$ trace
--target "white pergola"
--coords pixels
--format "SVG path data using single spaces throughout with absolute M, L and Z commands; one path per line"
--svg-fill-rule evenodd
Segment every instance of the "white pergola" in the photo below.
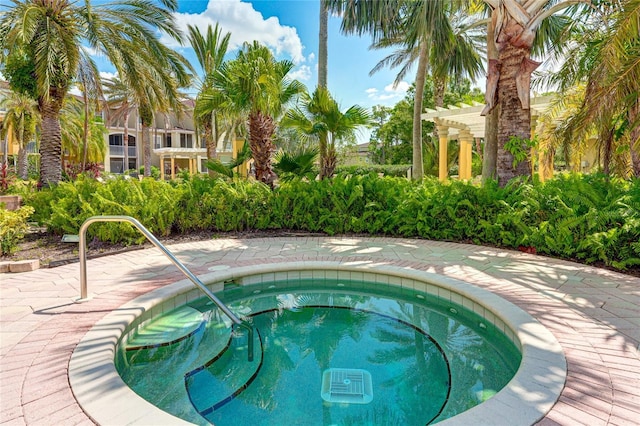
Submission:
M 189 173 L 191 175 L 198 173 L 198 160 L 203 157 L 206 158 L 207 153 L 206 148 L 183 148 L 165 147 L 163 148 L 157 148 L 152 151 L 160 157 L 160 177 L 163 181 L 165 177 L 165 160 L 167 157 L 170 161 L 171 167 L 171 179 L 175 179 L 175 159 L 185 159 L 188 161 Z
M 422 120 L 434 122 L 438 131 L 439 143 L 439 179 L 443 181 L 447 179 L 447 145 L 449 140 L 458 140 L 460 146 L 459 151 L 459 179 L 471 179 L 471 144 L 475 138 L 485 138 L 485 117 L 480 115 L 485 105 L 474 101 L 473 105 L 462 104 L 458 106 L 449 106 L 445 108 L 428 109 L 421 116 Z M 532 136 L 535 130 L 537 118 L 549 108 L 552 100 L 551 96 L 531 97 L 530 103 Z

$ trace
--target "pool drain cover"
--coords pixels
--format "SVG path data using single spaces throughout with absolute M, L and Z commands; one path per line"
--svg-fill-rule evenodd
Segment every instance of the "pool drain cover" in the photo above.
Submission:
M 372 401 L 373 397 L 372 383 L 371 374 L 367 371 L 359 369 L 342 369 L 332 368 L 324 371 L 323 375 L 321 395 L 322 399 L 328 402 L 355 404 L 366 404 Z

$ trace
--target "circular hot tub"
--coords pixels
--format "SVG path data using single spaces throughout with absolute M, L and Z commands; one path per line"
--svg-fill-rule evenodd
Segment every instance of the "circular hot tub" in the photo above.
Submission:
M 481 418 L 488 424 L 531 424 L 543 417 L 559 397 L 566 375 L 566 364 L 560 347 L 549 331 L 523 311 L 495 295 L 462 282 L 431 274 L 387 266 L 370 271 L 329 262 L 278 264 L 222 270 L 200 277 L 235 313 L 248 321 L 257 332 L 251 337 L 233 329 L 227 319 L 188 282 L 179 282 L 135 299 L 103 319 L 79 344 L 70 363 L 70 379 L 73 391 L 84 410 L 99 424 L 117 423 L 142 424 L 293 424 L 306 419 L 304 424 L 477 424 Z M 253 360 L 247 357 L 249 338 L 253 339 Z

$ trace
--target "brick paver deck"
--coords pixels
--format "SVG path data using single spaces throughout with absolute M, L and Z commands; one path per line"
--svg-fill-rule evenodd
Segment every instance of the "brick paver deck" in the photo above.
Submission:
M 477 246 L 419 240 L 375 238 L 283 237 L 281 238 L 225 239 L 175 245 L 169 248 L 196 274 L 203 274 L 219 265 L 238 266 L 297 260 L 323 260 L 387 264 L 432 272 L 463 280 L 491 291 L 519 306 L 536 318 L 554 334 L 563 347 L 568 364 L 567 382 L 558 402 L 539 425 L 640 425 L 640 279 L 592 267 L 516 252 Z M 113 309 L 143 293 L 184 278 L 157 249 L 150 248 L 96 259 L 88 261 L 89 293 L 94 296 L 89 302 L 78 304 L 73 301 L 79 297 L 79 268 L 78 263 L 17 274 L 0 274 L 0 425 L 60 425 L 93 424 L 78 405 L 69 386 L 67 375 L 68 363 L 74 347 L 93 324 Z

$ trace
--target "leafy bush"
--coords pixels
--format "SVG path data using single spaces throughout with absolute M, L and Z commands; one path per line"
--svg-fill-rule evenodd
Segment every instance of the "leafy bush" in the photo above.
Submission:
M 367 233 L 494 245 L 579 260 L 588 263 L 601 262 L 622 269 L 640 265 L 640 180 L 628 181 L 609 179 L 600 175 L 561 175 L 545 183 L 514 181 L 502 189 L 493 181 L 481 187 L 465 182 L 451 181 L 443 184 L 433 177 L 418 183 L 403 178 L 381 177 L 372 172 L 367 175 L 343 174 L 321 181 L 293 178 L 283 183 L 273 191 L 263 184 L 245 180 L 201 176 L 169 182 L 116 179 L 103 183 L 86 178 L 34 193 L 27 191 L 22 193 L 26 204 L 35 208 L 33 219 L 45 224 L 55 233 L 76 233 L 86 218 L 95 215 L 129 215 L 137 218 L 155 234 L 168 235 L 172 232 L 207 231 L 236 231 L 284 229 L 324 232 L 331 235 L 341 233 Z M 95 223 L 88 234 L 105 241 L 130 243 L 144 239 L 129 224 Z
M 153 233 L 165 236 L 169 235 L 175 219 L 177 201 L 181 196 L 181 190 L 166 183 L 148 179 L 141 181 L 134 179 L 114 178 L 103 183 L 93 179 L 83 177 L 73 182 L 63 182 L 47 191 L 43 191 L 27 199 L 26 203 L 36 208 L 38 222 L 46 224 L 49 231 L 59 235 L 66 234 L 77 234 L 83 222 L 91 216 L 104 215 L 125 215 L 135 217 Z M 113 223 L 95 223 L 86 231 L 89 237 L 96 237 L 102 241 L 132 243 L 144 241 L 144 236 L 127 223 L 111 222 Z
M 340 166 L 336 167 L 336 174 L 364 175 L 368 175 L 372 173 L 379 174 L 383 174 L 384 176 L 397 177 L 407 177 L 407 171 L 413 166 L 409 165 L 372 165 L 362 165 Z
M 14 211 L 10 211 L 3 208 L 0 209 L 0 255 L 7 255 L 13 253 L 16 249 L 19 243 L 24 237 L 25 234 L 28 229 L 27 219 L 33 212 L 33 208 L 29 206 L 25 206 Z

